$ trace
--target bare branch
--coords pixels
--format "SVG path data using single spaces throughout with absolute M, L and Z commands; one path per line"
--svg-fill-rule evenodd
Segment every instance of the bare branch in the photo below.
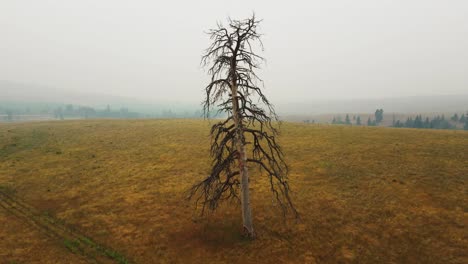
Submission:
M 290 198 L 290 188 L 288 182 L 288 167 L 285 162 L 283 153 L 276 139 L 278 132 L 276 127 L 278 119 L 273 106 L 269 101 L 258 84 L 264 84 L 255 72 L 265 59 L 256 53 L 255 48 L 259 47 L 263 50 L 261 35 L 256 31 L 261 20 L 257 20 L 254 15 L 246 20 L 234 20 L 228 19 L 228 25 L 217 24 L 217 28 L 207 31 L 212 42 L 202 57 L 201 64 L 208 68 L 208 73 L 211 77 L 211 81 L 205 88 L 206 96 L 203 104 L 205 117 L 209 118 L 210 111 L 215 108 L 220 112 L 227 114 L 227 119 L 213 125 L 211 131 L 211 148 L 212 166 L 209 175 L 202 181 L 191 188 L 190 197 L 196 197 L 196 202 L 202 204 L 203 210 L 207 207 L 212 210 L 216 209 L 221 201 L 234 198 L 239 200 L 239 178 L 243 164 L 238 143 L 244 146 L 249 143 L 250 157 L 245 160 L 250 164 L 259 166 L 261 171 L 265 171 L 270 183 L 270 190 L 285 214 L 290 209 L 297 217 L 298 213 Z

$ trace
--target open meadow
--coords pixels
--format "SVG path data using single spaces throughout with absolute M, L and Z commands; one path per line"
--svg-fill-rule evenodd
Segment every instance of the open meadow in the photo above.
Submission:
M 271 194 L 267 180 L 258 170 L 251 170 L 252 213 L 258 238 L 252 242 L 241 237 L 241 211 L 236 202 L 223 204 L 218 211 L 201 216 L 193 201 L 186 200 L 188 188 L 206 175 L 210 168 L 209 145 L 209 128 L 214 121 L 173 119 L 169 120 L 91 120 L 0 124 L 0 263 L 312 263 L 468 263 L 468 132 L 435 130 L 299 124 L 283 122 L 279 139 L 290 167 L 290 180 L 293 200 L 301 215 L 300 219 L 283 218 Z

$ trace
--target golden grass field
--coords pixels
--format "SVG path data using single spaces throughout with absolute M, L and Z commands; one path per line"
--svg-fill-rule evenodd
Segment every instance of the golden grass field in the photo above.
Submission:
M 274 203 L 266 179 L 255 170 L 251 171 L 253 216 L 258 238 L 251 242 L 241 236 L 240 207 L 235 203 L 223 204 L 219 210 L 201 217 L 191 201 L 186 201 L 186 190 L 209 172 L 209 122 L 200 120 L 91 120 L 75 121 L 0 124 L 0 190 L 25 203 L 45 217 L 51 226 L 62 224 L 74 229 L 94 242 L 116 250 L 118 257 L 91 257 L 74 248 L 74 244 L 60 236 L 50 236 L 47 231 L 25 218 L 19 218 L 0 206 L 0 263 L 74 263 L 126 261 L 137 263 L 468 263 L 468 194 L 466 185 L 468 177 L 468 132 L 317 125 L 283 123 L 280 141 L 291 169 L 290 180 L 294 201 L 302 217 L 297 221 L 290 218 L 284 219 Z

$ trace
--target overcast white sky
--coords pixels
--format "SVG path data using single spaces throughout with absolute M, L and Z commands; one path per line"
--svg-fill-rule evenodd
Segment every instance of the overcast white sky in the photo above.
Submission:
M 45 0 L 0 0 L 0 80 L 4 80 L 53 86 L 65 89 L 161 100 L 202 101 L 202 91 L 209 78 L 199 65 L 202 52 L 209 44 L 209 39 L 203 32 L 229 17 L 245 18 L 255 11 L 257 17 L 264 19 L 262 27 L 267 63 L 261 73 L 266 85 L 266 93 L 273 102 L 316 100 L 326 98 L 359 98 L 468 93 L 468 0 L 392 0 L 252 1 L 189 1 Z

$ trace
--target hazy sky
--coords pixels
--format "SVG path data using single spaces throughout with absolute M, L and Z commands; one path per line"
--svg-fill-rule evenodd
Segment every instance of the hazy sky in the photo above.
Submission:
M 202 101 L 202 91 L 209 78 L 199 64 L 202 52 L 210 43 L 204 32 L 229 16 L 233 18 L 245 18 L 254 11 L 258 17 L 264 19 L 262 28 L 267 63 L 261 73 L 266 85 L 266 94 L 274 101 L 302 101 L 326 98 L 357 98 L 468 93 L 468 0 L 396 0 L 246 1 L 164 1 L 70 0 L 42 1 L 0 0 L 0 80 L 6 80 L 52 86 L 65 89 L 128 96 L 139 98 L 190 101 Z

